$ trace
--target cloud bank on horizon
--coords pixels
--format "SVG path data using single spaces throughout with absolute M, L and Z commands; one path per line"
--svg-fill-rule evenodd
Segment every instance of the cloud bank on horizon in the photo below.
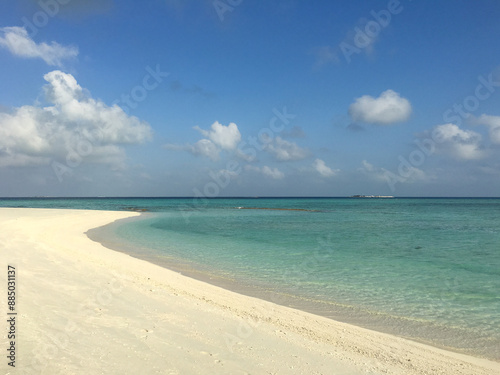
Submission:
M 416 14 L 428 12 L 423 5 L 404 1 L 379 9 L 369 2 L 339 5 L 324 1 L 313 5 L 284 1 L 262 10 L 258 4 L 242 4 L 221 15 L 209 3 L 184 5 L 158 2 L 149 9 L 129 0 L 92 11 L 61 5 L 51 10 L 16 6 L 0 14 L 0 196 L 33 195 L 139 195 L 190 196 L 216 182 L 219 196 L 244 195 L 339 196 L 357 194 L 495 196 L 500 185 L 500 67 L 500 53 L 484 44 L 463 39 L 473 29 L 484 40 L 498 40 L 500 28 L 494 17 L 500 10 L 485 0 L 451 9 L 442 4 L 434 6 L 451 12 L 463 22 L 435 27 L 440 21 L 429 16 L 423 24 Z M 352 52 L 347 60 L 341 57 L 347 40 L 362 53 Z M 133 13 L 135 22 L 128 30 L 119 15 Z M 471 58 L 464 58 L 449 45 L 468 47 Z M 339 32 L 332 26 L 332 19 L 345 28 Z M 477 29 L 471 26 L 487 24 L 490 28 Z M 160 70 L 159 66 L 168 66 L 168 75 Z M 299 32 L 306 27 L 311 32 L 307 35 Z M 491 18 L 479 17 L 487 10 Z M 464 6 L 470 15 L 464 19 Z M 432 41 L 425 35 L 433 32 Z M 104 32 L 114 28 L 118 33 Z

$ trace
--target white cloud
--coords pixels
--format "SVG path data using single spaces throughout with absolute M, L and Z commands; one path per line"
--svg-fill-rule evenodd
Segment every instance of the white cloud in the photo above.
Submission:
M 335 175 L 340 171 L 338 170 L 333 170 L 326 165 L 324 161 L 320 159 L 316 159 L 313 163 L 313 167 L 321 176 L 326 177 L 331 177 Z
M 274 179 L 283 179 L 285 176 L 285 174 L 276 168 L 272 168 L 267 166 L 264 166 L 261 168 L 249 165 L 245 166 L 245 170 L 253 171 L 257 172 Z
M 412 110 L 410 102 L 392 90 L 385 91 L 377 98 L 366 95 L 357 98 L 354 103 L 349 106 L 349 114 L 354 121 L 378 124 L 387 125 L 408 120 Z
M 433 139 L 437 140 L 436 151 L 437 152 L 450 156 L 456 159 L 467 160 L 471 160 L 480 159 L 486 156 L 485 151 L 481 148 L 482 135 L 470 130 L 462 130 L 457 125 L 449 123 L 449 124 L 438 125 L 432 130 Z
M 62 66 L 62 61 L 68 59 L 75 58 L 78 54 L 78 48 L 71 46 L 63 46 L 55 42 L 48 44 L 44 43 L 36 44 L 29 36 L 27 30 L 23 27 L 4 27 L 0 29 L 0 46 L 9 50 L 13 55 L 25 58 L 40 58 L 45 61 L 48 65 L 55 66 Z
M 186 150 L 196 155 L 201 155 L 209 158 L 214 161 L 219 160 L 219 148 L 211 141 L 207 139 L 201 139 L 193 145 L 188 145 Z
M 489 133 L 489 137 L 492 143 L 496 144 L 500 144 L 500 116 L 494 116 L 482 114 L 479 118 L 472 118 L 472 122 L 477 125 L 484 125 L 488 127 Z
M 238 144 L 241 140 L 241 135 L 236 124 L 231 122 L 228 126 L 225 126 L 216 121 L 211 125 L 211 129 L 209 131 L 201 129 L 197 126 L 194 128 L 197 130 L 203 135 L 211 140 L 215 144 L 225 150 L 234 150 Z
M 235 151 L 237 155 L 241 157 L 243 154 L 238 150 L 236 148 L 241 139 L 241 135 L 236 124 L 231 122 L 228 126 L 225 126 L 216 121 L 211 125 L 211 129 L 207 131 L 197 126 L 193 127 L 207 138 L 202 139 L 193 144 L 180 145 L 170 144 L 163 145 L 163 147 L 169 150 L 178 151 L 187 151 L 194 155 L 199 155 L 207 157 L 212 160 L 215 161 L 219 160 L 221 150 Z
M 300 147 L 296 144 L 292 142 L 287 141 L 278 136 L 273 141 L 264 146 L 264 149 L 275 156 L 278 160 L 282 161 L 301 160 L 309 156 L 308 150 Z
M 46 107 L 28 106 L 16 108 L 10 113 L 0 113 L 0 166 L 28 166 L 48 164 L 52 159 L 66 160 L 69 155 L 79 157 L 89 162 L 108 164 L 117 167 L 124 167 L 125 154 L 120 145 L 142 143 L 152 138 L 151 126 L 133 116 L 129 116 L 119 107 L 115 105 L 111 107 L 98 100 L 85 96 L 82 89 L 72 75 L 54 70 L 43 77 L 48 83 L 45 87 L 46 99 L 51 105 Z

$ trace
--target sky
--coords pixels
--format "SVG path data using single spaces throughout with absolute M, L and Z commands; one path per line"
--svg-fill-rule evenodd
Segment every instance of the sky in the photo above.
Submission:
M 500 3 L 496 0 L 391 1 L 209 0 L 22 0 L 0 3 L 0 197 L 47 196 L 181 196 L 205 198 L 232 196 L 349 196 L 354 194 L 408 196 L 500 196 Z

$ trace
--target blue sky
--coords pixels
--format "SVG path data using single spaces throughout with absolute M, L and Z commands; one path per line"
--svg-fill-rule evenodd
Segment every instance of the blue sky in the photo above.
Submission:
M 357 194 L 376 194 L 402 196 L 500 196 L 500 23 L 500 4 L 496 1 L 402 1 L 196 0 L 151 0 L 146 2 L 101 0 L 23 0 L 0 6 L 0 196 L 343 196 Z

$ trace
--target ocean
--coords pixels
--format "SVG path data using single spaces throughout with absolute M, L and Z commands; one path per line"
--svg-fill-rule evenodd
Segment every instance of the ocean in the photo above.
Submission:
M 109 246 L 186 274 L 226 288 L 338 320 L 445 348 L 498 360 L 500 356 L 500 199 L 446 198 L 239 198 L 218 199 L 158 198 L 100 198 L 62 199 L 39 198 L 35 199 L 0 199 L 0 207 L 29 207 L 145 211 L 141 218 L 127 219 L 90 232 L 90 237 Z

